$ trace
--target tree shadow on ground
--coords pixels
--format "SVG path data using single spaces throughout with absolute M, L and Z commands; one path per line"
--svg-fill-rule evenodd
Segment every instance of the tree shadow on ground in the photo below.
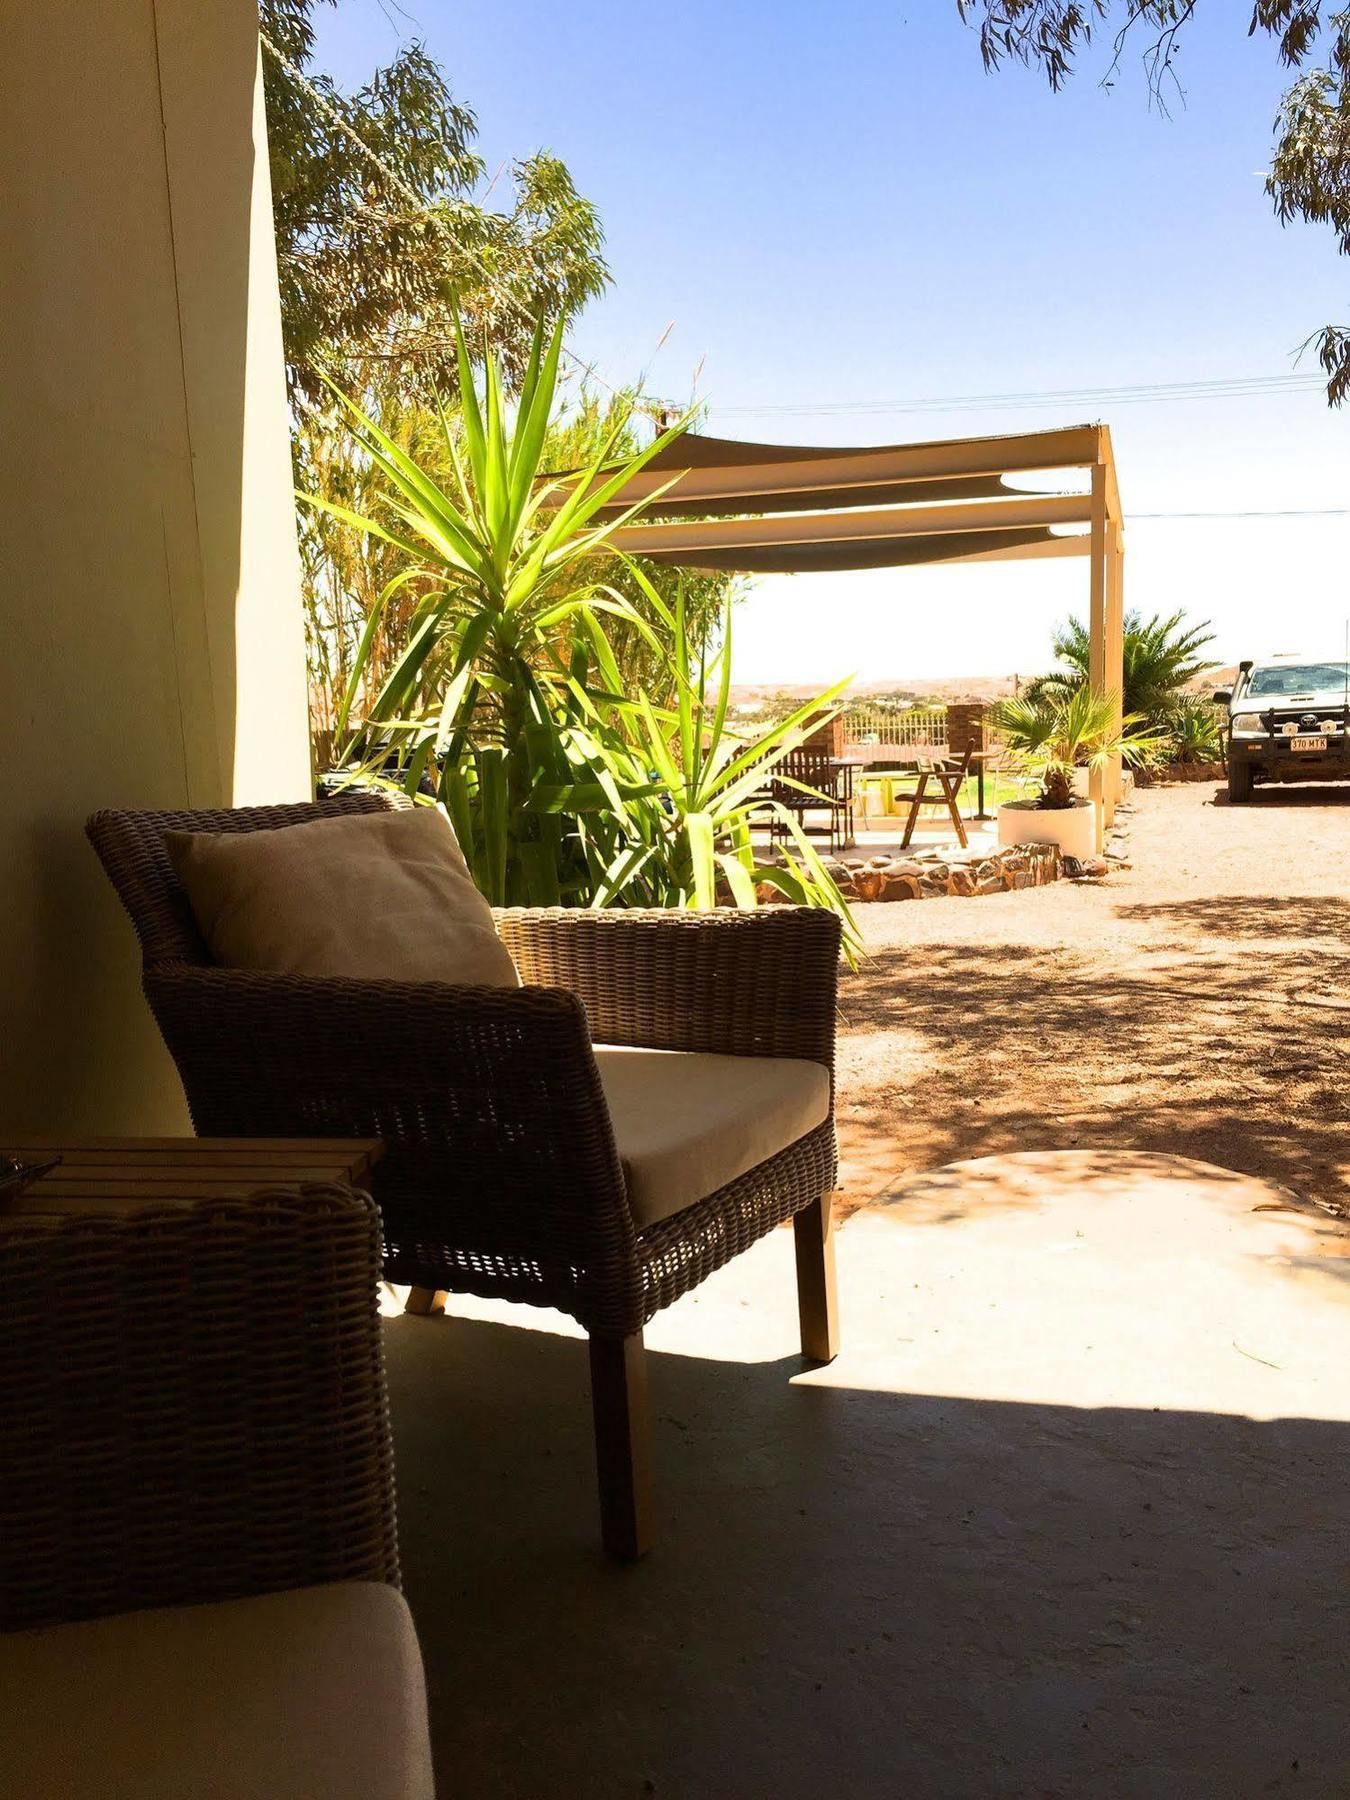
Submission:
M 1336 806 L 1350 806 L 1350 784 L 1325 783 L 1302 785 L 1276 784 L 1256 787 L 1248 801 L 1238 803 L 1242 808 L 1312 808 Z M 1206 804 L 1222 808 L 1232 805 L 1226 786 L 1220 785 L 1211 799 Z
M 842 986 L 839 1125 L 845 1162 L 844 1207 L 862 1204 L 896 1176 L 949 1162 L 1010 1151 L 1082 1147 L 1158 1151 L 1214 1163 L 1286 1185 L 1310 1200 L 1345 1205 L 1350 1199 L 1344 1040 L 1350 1014 L 1346 991 L 1347 957 L 1331 950 L 1263 943 L 1264 902 L 1198 902 L 1136 911 L 1135 915 L 1184 923 L 1188 935 L 1158 947 L 1141 973 L 1112 969 L 1067 947 L 1014 944 L 884 946 Z M 1295 901 L 1283 918 L 1302 935 L 1333 937 L 1337 903 Z M 1247 908 L 1231 942 L 1207 935 L 1209 908 Z
M 1085 1215 L 1137 1272 L 1156 1254 L 1171 1260 L 1202 1253 L 1211 1272 L 1219 1259 L 1229 1280 L 1234 1263 L 1278 1281 L 1294 1281 L 1308 1295 L 1317 1287 L 1343 1303 L 1350 1280 L 1350 1228 L 1292 1192 L 1211 1162 L 1125 1146 L 1113 1148 L 1005 1152 L 910 1175 L 869 1202 L 868 1217 L 891 1219 L 906 1229 L 956 1226 L 1011 1214 L 1056 1218 L 1090 1200 Z
M 1086 1409 L 791 1382 L 796 1360 L 750 1365 L 663 1354 L 650 1357 L 661 1539 L 648 1561 L 630 1570 L 603 1565 L 597 1553 L 583 1343 L 497 1324 L 401 1318 L 388 1324 L 405 1578 L 427 1665 L 434 1741 L 445 1791 L 489 1799 L 821 1800 L 1046 1800 L 1132 1800 L 1141 1795 L 1339 1796 L 1350 1790 L 1344 1723 L 1344 1478 L 1350 1431 L 1344 1423 L 1124 1408 Z
M 1237 896 L 1220 898 L 1116 905 L 1115 914 L 1120 920 L 1161 922 L 1207 938 L 1330 938 L 1350 947 L 1350 900 L 1329 896 Z M 1346 972 L 1350 972 L 1350 948 L 1343 959 Z

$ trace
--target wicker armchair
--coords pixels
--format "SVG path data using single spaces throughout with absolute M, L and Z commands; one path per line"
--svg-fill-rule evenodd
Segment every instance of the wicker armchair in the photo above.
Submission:
M 246 1201 L 167 1202 L 115 1211 L 0 1216 L 0 1401 L 7 1437 L 0 1469 L 0 1635 L 0 1684 L 17 1699 L 5 1732 L 5 1776 L 11 1792 L 155 1796 L 174 1794 L 430 1796 L 431 1782 L 420 1659 L 398 1580 L 392 1453 L 378 1317 L 379 1219 L 368 1195 L 317 1184 L 261 1191 Z M 364 1710 L 347 1705 L 353 1685 L 363 1688 Z
M 378 1318 L 378 1219 L 371 1199 L 349 1188 L 316 1185 L 263 1191 L 246 1201 L 172 1202 L 126 1212 L 0 1216 L 0 1410 L 6 1422 L 6 1453 L 0 1461 L 0 1631 L 142 1608 L 215 1601 L 333 1581 L 398 1582 L 391 1441 Z M 303 1312 L 290 1303 L 300 1286 L 307 1292 Z
M 829 1198 L 837 1170 L 833 1115 L 699 1202 L 647 1226 L 636 1221 L 592 1043 L 818 1063 L 832 1082 L 839 919 L 819 909 L 700 913 L 502 910 L 496 922 L 526 984 L 517 990 L 281 976 L 212 966 L 163 845 L 165 830 L 258 831 L 390 804 L 370 793 L 324 803 L 192 814 L 104 812 L 90 820 L 89 835 L 136 926 L 143 951 L 145 992 L 183 1079 L 196 1130 L 207 1135 L 382 1137 L 387 1147 L 372 1184 L 382 1212 L 385 1277 L 412 1286 L 412 1310 L 435 1310 L 447 1289 L 554 1307 L 573 1315 L 589 1333 L 603 1543 L 618 1558 L 639 1556 L 651 1541 L 642 1332 L 645 1322 L 782 1221 L 795 1219 L 803 1352 L 824 1361 L 836 1352 Z

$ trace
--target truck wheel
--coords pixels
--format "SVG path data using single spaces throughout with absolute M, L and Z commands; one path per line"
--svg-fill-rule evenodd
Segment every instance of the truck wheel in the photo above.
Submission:
M 1251 797 L 1253 789 L 1252 765 L 1229 760 L 1227 774 L 1228 797 L 1230 804 L 1247 802 Z

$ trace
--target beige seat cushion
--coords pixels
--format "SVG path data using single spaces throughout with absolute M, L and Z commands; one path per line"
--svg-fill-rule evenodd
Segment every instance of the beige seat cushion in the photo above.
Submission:
M 292 974 L 494 986 L 518 986 L 514 962 L 496 934 L 490 908 L 474 885 L 450 825 L 438 808 L 421 807 L 406 811 L 346 815 L 279 829 L 240 833 L 166 833 L 166 847 L 214 960 L 226 966 Z
M 342 1583 L 212 1605 L 148 1611 L 0 1637 L 0 1686 L 7 1698 L 0 1788 L 16 1796 L 60 1795 L 63 1800 L 375 1800 L 432 1800 L 433 1786 L 421 1659 L 412 1621 L 401 1595 L 380 1583 Z
M 804 1060 L 606 1047 L 596 1047 L 596 1058 L 623 1166 L 631 1210 L 638 1227 L 654 1224 L 705 1198 L 825 1122 L 830 1113 L 829 1076 L 823 1065 Z

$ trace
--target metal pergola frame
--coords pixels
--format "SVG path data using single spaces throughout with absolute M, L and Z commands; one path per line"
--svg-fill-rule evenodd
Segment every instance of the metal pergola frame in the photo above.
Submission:
M 1089 564 L 1090 682 L 1113 696 L 1119 723 L 1123 688 L 1124 523 L 1109 427 L 1098 424 L 1011 435 L 852 449 L 775 446 L 684 434 L 660 452 L 614 499 L 603 515 L 611 518 L 654 495 L 640 522 L 620 526 L 610 541 L 625 552 L 692 569 L 755 572 L 800 572 L 1081 557 Z M 1110 826 L 1121 791 L 1120 759 L 1091 773 L 1099 836 Z M 1019 491 L 1008 478 L 1033 472 L 1081 471 L 1087 475 L 1087 492 L 1052 493 Z M 1065 536 L 1065 527 L 1086 528 Z

